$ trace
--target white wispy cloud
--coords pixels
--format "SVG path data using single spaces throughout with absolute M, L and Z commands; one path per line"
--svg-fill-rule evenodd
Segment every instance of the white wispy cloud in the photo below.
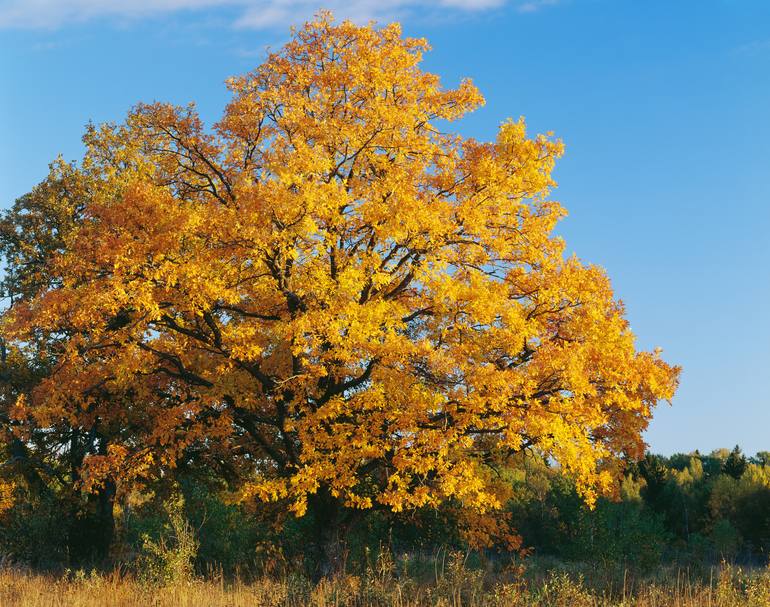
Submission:
M 362 22 L 374 19 L 380 21 L 402 17 L 407 14 L 433 10 L 464 12 L 479 12 L 509 5 L 521 12 L 532 12 L 549 5 L 558 4 L 559 0 L 193 0 L 0 0 L 0 29 L 19 28 L 58 28 L 69 24 L 86 22 L 97 19 L 137 19 L 181 12 L 199 12 L 216 8 L 228 8 L 235 12 L 234 26 L 261 29 L 281 27 L 304 20 L 322 8 L 332 10 L 337 17 Z
M 549 6 L 553 6 L 559 3 L 562 0 L 530 0 L 519 3 L 516 8 L 520 12 L 525 13 L 529 13 L 538 11 Z
M 762 40 L 757 40 L 743 44 L 733 49 L 732 54 L 747 56 L 756 56 L 770 53 L 770 39 L 764 39 Z

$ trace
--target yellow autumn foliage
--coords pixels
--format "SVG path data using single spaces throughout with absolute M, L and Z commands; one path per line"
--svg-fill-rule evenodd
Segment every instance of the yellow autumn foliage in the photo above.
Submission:
M 65 334 L 55 372 L 37 387 L 24 409 L 42 425 L 61 419 L 120 419 L 136 431 L 90 462 L 89 484 L 108 472 L 130 478 L 175 466 L 192 448 L 228 462 L 241 473 L 240 499 L 284 501 L 299 515 L 322 489 L 349 508 L 386 507 L 394 511 L 455 501 L 480 521 L 481 543 L 500 526 L 486 515 L 504 505 L 506 487 L 490 469 L 503 458 L 527 448 L 537 449 L 578 479 L 579 489 L 589 502 L 614 484 L 619 454 L 641 454 L 641 436 L 658 401 L 673 397 L 679 372 L 654 353 L 639 352 L 604 270 L 564 255 L 564 242 L 552 232 L 565 210 L 549 198 L 554 164 L 564 151 L 560 140 L 527 134 L 524 119 L 503 121 L 494 142 L 482 142 L 449 133 L 450 123 L 484 104 L 483 96 L 468 79 L 451 89 L 419 67 L 427 41 L 403 37 L 399 24 L 363 27 L 322 16 L 296 31 L 291 41 L 252 72 L 227 81 L 232 97 L 220 121 L 206 131 L 193 106 L 137 105 L 122 124 L 88 128 L 86 154 L 79 166 L 59 164 L 37 195 L 69 185 L 69 200 L 79 219 L 46 267 L 51 279 L 7 313 L 3 330 L 9 340 L 22 343 L 34 333 Z

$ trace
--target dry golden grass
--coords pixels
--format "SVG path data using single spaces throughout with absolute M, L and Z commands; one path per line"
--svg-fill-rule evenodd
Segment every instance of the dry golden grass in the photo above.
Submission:
M 265 578 L 248 583 L 219 580 L 198 580 L 161 586 L 143 583 L 131 577 L 118 574 L 99 575 L 80 572 L 57 578 L 10 568 L 0 570 L 0 606 L 5 607 L 232 607 L 324 606 L 378 607 L 382 606 L 503 607 L 770 607 L 770 571 L 745 572 L 725 566 L 711 583 L 685 581 L 679 575 L 676 582 L 643 584 L 635 591 L 619 589 L 614 596 L 589 591 L 582 582 L 563 574 L 550 574 L 538 582 L 528 584 L 487 579 L 479 572 L 462 569 L 447 572 L 429 583 L 418 583 L 411 579 L 401 580 L 389 575 L 365 577 L 345 576 L 313 586 L 302 577 L 292 576 L 279 580 Z

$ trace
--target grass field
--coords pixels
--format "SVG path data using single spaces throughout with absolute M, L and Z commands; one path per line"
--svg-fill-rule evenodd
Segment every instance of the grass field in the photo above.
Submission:
M 770 607 L 770 570 L 745 571 L 725 565 L 696 580 L 683 570 L 662 572 L 655 578 L 636 581 L 626 574 L 620 579 L 599 575 L 589 581 L 576 571 L 551 571 L 533 575 L 530 571 L 523 575 L 491 575 L 456 564 L 436 564 L 433 577 L 426 579 L 404 578 L 391 569 L 381 568 L 364 576 L 343 576 L 314 585 L 301 576 L 289 575 L 281 579 L 263 578 L 248 582 L 228 581 L 218 576 L 159 585 L 141 581 L 117 571 L 109 574 L 67 572 L 59 576 L 40 575 L 9 567 L 0 571 L 0 606 L 7 607 L 106 607 L 112 606 L 183 607 L 361 606 L 537 607 Z

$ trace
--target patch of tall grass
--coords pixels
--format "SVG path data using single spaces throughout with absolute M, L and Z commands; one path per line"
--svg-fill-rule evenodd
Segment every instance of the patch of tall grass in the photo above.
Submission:
M 435 556 L 431 562 L 413 556 L 395 561 L 387 555 L 379 558 L 361 575 L 342 575 L 313 584 L 305 577 L 294 574 L 277 577 L 266 576 L 251 580 L 229 580 L 213 571 L 204 578 L 162 578 L 154 583 L 118 570 L 108 574 L 79 571 L 56 576 L 39 574 L 8 566 L 0 569 L 0 605 L 6 607 L 313 607 L 609 607 L 770 607 L 770 569 L 746 570 L 726 564 L 714 569 L 708 577 L 693 577 L 686 571 L 665 571 L 645 580 L 635 579 L 626 573 L 616 579 L 613 572 L 602 574 L 556 563 L 536 563 L 525 572 L 516 569 L 504 571 L 469 566 L 463 554 L 451 553 Z

